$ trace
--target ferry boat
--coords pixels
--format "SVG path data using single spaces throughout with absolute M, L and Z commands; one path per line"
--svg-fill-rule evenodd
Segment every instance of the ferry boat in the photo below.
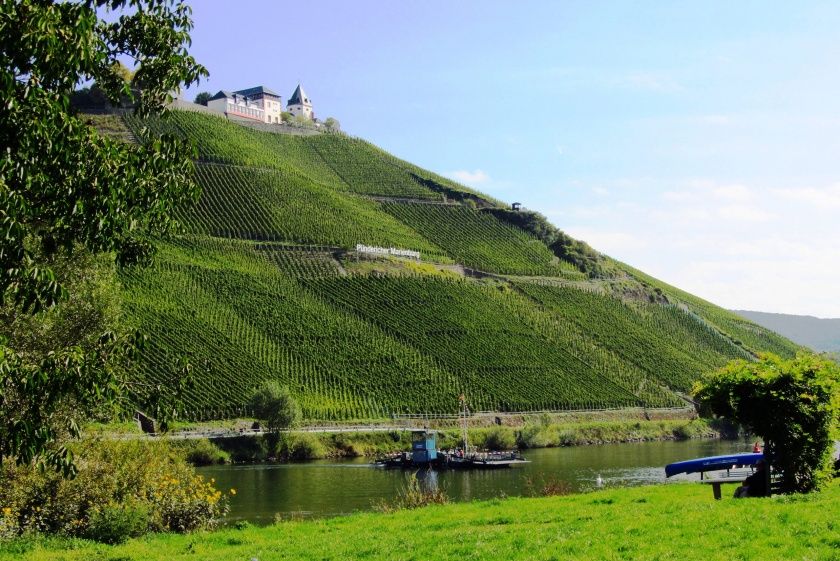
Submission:
M 521 464 L 530 463 L 517 451 L 471 451 L 462 449 L 448 450 L 438 450 L 436 444 L 436 432 L 424 429 L 417 429 L 412 431 L 412 446 L 411 451 L 386 455 L 376 459 L 373 464 L 378 467 L 389 468 L 416 469 L 428 468 L 443 469 L 491 469 L 506 468 Z

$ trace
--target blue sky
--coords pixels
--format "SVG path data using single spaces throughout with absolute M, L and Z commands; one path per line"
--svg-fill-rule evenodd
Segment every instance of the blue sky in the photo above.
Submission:
M 558 226 L 604 252 L 725 307 L 840 317 L 840 164 L 840 2 L 418 2 L 225 2 L 194 0 L 193 54 L 212 72 L 209 80 L 184 95 L 264 84 L 287 98 L 300 80 L 320 117 L 335 116 L 346 131 L 367 139 L 398 156 L 471 185 L 502 200 L 517 201 L 548 216 Z

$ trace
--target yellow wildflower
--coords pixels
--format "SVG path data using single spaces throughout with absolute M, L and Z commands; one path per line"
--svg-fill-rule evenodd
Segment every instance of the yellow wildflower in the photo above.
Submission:
M 230 494 L 232 495 L 236 495 L 237 492 L 235 488 L 231 488 L 230 490 Z
M 3 510 L 4 516 L 10 516 L 12 511 L 12 509 L 8 507 L 3 508 Z

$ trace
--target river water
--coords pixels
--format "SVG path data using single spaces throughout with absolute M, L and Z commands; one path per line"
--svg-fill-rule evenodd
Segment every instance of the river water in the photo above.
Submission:
M 675 461 L 751 450 L 751 444 L 742 441 L 688 440 L 570 447 L 528 450 L 523 454 L 531 463 L 506 469 L 482 471 L 446 471 L 427 473 L 420 482 L 426 486 L 439 486 L 455 501 L 526 495 L 546 481 L 563 482 L 572 492 L 594 488 L 599 474 L 606 486 L 628 486 L 665 482 L 664 465 Z M 199 474 L 215 479 L 219 490 L 236 489 L 227 522 L 245 520 L 258 524 L 272 523 L 277 515 L 284 517 L 315 517 L 339 515 L 372 508 L 374 503 L 392 499 L 406 484 L 407 472 L 372 467 L 368 458 L 326 460 L 286 464 L 230 465 L 199 468 Z M 681 481 L 700 478 L 695 476 L 677 476 L 666 481 Z

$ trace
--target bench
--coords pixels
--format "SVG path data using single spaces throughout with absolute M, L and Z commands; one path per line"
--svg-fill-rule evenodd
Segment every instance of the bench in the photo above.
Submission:
M 721 485 L 727 483 L 743 483 L 749 475 L 753 473 L 752 469 L 747 470 L 726 470 L 725 474 L 706 479 L 703 478 L 703 473 L 701 473 L 701 483 L 712 485 L 714 498 L 717 500 L 721 500 Z M 781 493 L 781 474 L 776 472 L 772 472 L 769 477 L 769 492 L 768 496 Z
M 721 500 L 721 485 L 727 483 L 743 483 L 746 479 L 748 475 L 738 474 L 730 475 L 701 480 L 701 483 L 712 485 L 714 498 L 717 500 Z

